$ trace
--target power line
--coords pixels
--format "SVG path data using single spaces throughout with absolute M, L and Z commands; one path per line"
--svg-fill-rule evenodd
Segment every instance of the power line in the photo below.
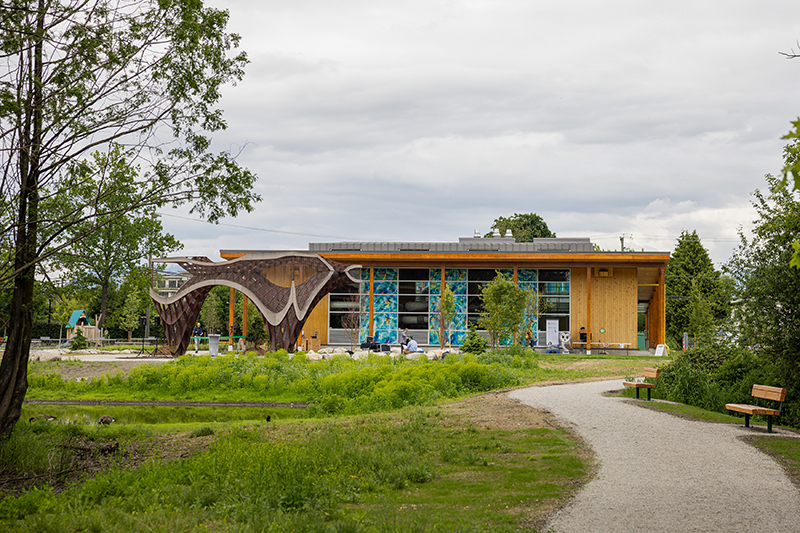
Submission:
M 198 219 L 172 214 L 160 212 L 157 212 L 158 215 L 196 222 L 248 230 L 265 232 L 300 236 L 338 239 L 345 241 L 352 241 L 357 242 L 365 240 L 363 239 L 354 239 L 345 237 L 330 235 L 305 233 L 301 232 L 295 232 L 254 227 L 224 223 L 214 223 Z

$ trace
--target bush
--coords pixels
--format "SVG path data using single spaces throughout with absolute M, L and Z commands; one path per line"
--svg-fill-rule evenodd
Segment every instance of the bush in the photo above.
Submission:
M 463 352 L 471 353 L 475 355 L 479 355 L 483 353 L 488 349 L 489 341 L 478 333 L 475 326 L 471 326 L 466 336 L 461 348 Z
M 87 340 L 83 334 L 81 328 L 76 328 L 75 334 L 71 341 L 70 350 L 82 350 L 87 348 L 88 346 Z

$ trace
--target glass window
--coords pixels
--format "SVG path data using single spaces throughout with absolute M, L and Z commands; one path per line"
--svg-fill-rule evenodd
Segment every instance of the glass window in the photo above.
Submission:
M 399 271 L 399 281 L 428 281 L 429 277 L 429 269 L 425 268 L 419 268 L 415 269 L 407 268 L 400 268 Z
M 539 269 L 538 273 L 539 277 L 539 281 L 570 281 L 570 270 L 553 270 Z

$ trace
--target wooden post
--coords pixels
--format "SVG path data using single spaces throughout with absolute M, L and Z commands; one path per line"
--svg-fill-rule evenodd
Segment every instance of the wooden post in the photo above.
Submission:
M 592 268 L 587 266 L 586 272 L 587 298 L 586 297 L 587 305 L 586 313 L 587 317 L 587 343 L 586 348 L 587 354 L 591 347 L 592 323 L 591 318 L 591 286 Z
M 369 300 L 370 304 L 369 309 L 369 321 L 368 336 L 374 336 L 373 326 L 374 306 L 375 308 L 374 299 L 374 267 L 370 265 L 370 277 Z
M 513 268 L 513 281 L 515 286 L 518 287 L 518 269 L 516 265 Z M 518 340 L 518 333 L 516 329 L 513 333 L 512 343 L 516 345 Z M 524 321 L 524 316 L 523 319 Z
M 230 290 L 229 305 L 229 324 L 228 344 L 233 345 L 234 322 L 235 291 L 231 286 Z
M 248 297 L 243 295 L 243 306 L 242 329 L 242 334 L 246 340 L 247 333 L 248 311 L 247 307 L 248 307 Z
M 444 293 L 444 289 L 446 285 L 445 280 L 445 267 L 443 264 L 440 268 L 441 275 L 440 286 L 440 299 L 439 308 L 441 312 L 441 308 L 442 298 Z M 440 312 L 440 347 L 443 347 L 445 340 L 444 338 L 445 334 L 445 327 L 444 322 L 441 317 L 442 317 L 442 313 Z

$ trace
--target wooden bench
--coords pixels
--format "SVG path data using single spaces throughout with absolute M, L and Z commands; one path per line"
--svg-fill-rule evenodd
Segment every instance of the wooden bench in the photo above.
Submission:
M 642 379 L 651 378 L 655 378 L 656 383 L 645 382 L 644 380 L 640 381 L 629 381 L 623 382 L 623 386 L 635 388 L 636 392 L 636 397 L 638 400 L 640 396 L 639 391 L 640 388 L 647 388 L 647 401 L 651 401 L 651 390 L 657 387 L 658 379 L 660 375 L 660 368 L 642 368 Z
M 745 427 L 749 427 L 749 420 L 751 415 L 767 415 L 767 433 L 772 433 L 772 416 L 780 416 L 784 400 L 785 402 L 786 389 L 777 387 L 754 384 L 752 390 L 751 395 L 756 398 L 756 405 L 742 404 L 726 404 L 726 409 L 732 411 L 740 412 L 745 414 Z M 758 405 L 758 398 L 778 402 L 778 409 L 774 409 Z

